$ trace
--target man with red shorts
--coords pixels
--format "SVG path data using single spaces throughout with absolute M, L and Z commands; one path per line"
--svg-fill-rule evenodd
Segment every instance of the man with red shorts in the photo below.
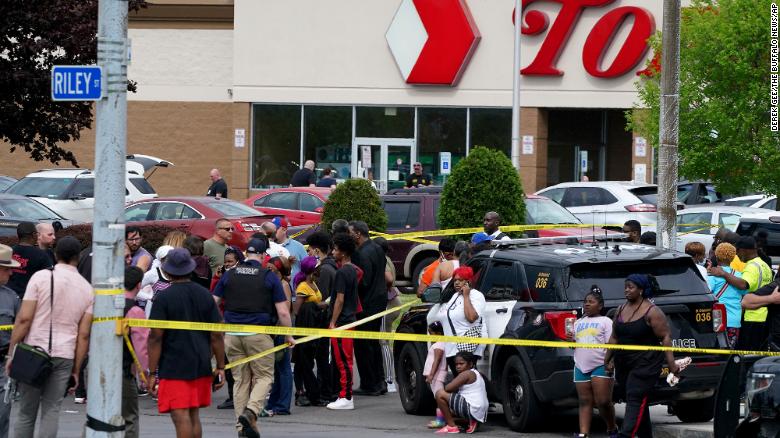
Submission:
M 149 367 L 155 374 L 155 381 L 151 388 L 152 394 L 158 396 L 158 408 L 160 413 L 170 413 L 178 436 L 202 438 L 202 429 L 199 417 L 199 409 L 211 405 L 212 382 L 216 375 L 215 391 L 224 384 L 224 341 L 222 333 L 191 330 L 166 330 L 152 328 L 148 342 Z M 180 247 L 169 251 L 162 268 L 167 277 L 171 279 L 171 285 L 155 297 L 150 319 L 193 322 L 198 323 L 220 323 L 221 319 L 217 306 L 208 290 L 189 280 L 196 265 L 188 250 Z M 212 355 L 216 358 L 217 368 L 212 373 L 211 364 Z

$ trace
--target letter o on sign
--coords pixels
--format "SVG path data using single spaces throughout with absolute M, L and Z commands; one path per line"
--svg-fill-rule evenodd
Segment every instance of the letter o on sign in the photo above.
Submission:
M 647 49 L 646 40 L 655 32 L 655 23 L 651 14 L 644 8 L 629 6 L 615 9 L 604 15 L 595 25 L 586 39 L 583 52 L 583 65 L 587 72 L 594 77 L 608 78 L 621 76 L 636 66 L 642 59 Z M 635 17 L 631 31 L 612 64 L 608 69 L 602 69 L 601 65 L 604 55 L 623 23 L 631 16 Z

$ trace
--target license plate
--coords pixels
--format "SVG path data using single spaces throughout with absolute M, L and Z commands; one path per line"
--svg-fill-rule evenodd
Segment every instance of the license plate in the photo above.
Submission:
M 695 309 L 695 322 L 703 324 L 712 323 L 712 309 Z

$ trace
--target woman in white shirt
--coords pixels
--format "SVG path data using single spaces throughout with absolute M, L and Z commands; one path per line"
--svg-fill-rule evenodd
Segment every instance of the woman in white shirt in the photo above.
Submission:
M 489 403 L 487 397 L 484 379 L 476 369 L 476 356 L 467 352 L 458 352 L 455 357 L 455 362 L 459 373 L 453 380 L 435 394 L 437 405 L 445 417 L 446 425 L 435 433 L 440 434 L 460 433 L 460 429 L 455 425 L 454 417 L 462 418 L 468 421 L 468 425 L 464 432 L 469 434 L 475 432 L 479 424 L 486 421 Z
M 487 337 L 487 328 L 483 321 L 486 302 L 483 293 L 471 287 L 474 276 L 473 268 L 466 266 L 461 266 L 454 271 L 452 276 L 455 290 L 455 294 L 439 311 L 439 318 L 444 329 L 445 335 L 456 336 L 464 336 L 471 329 L 471 334 L 478 329 L 479 336 L 470 337 Z M 445 354 L 449 365 L 454 375 L 458 373 L 454 365 L 454 357 L 459 350 L 457 344 L 448 342 L 445 346 Z M 477 344 L 475 349 L 467 351 L 474 354 L 479 359 L 484 354 L 485 344 Z

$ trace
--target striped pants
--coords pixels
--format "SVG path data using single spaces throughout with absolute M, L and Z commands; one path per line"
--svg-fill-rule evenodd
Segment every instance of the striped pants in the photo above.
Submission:
M 338 398 L 352 399 L 353 375 L 353 339 L 349 338 L 331 338 L 331 344 L 333 357 L 333 361 L 336 365 L 339 377 L 339 389 Z

